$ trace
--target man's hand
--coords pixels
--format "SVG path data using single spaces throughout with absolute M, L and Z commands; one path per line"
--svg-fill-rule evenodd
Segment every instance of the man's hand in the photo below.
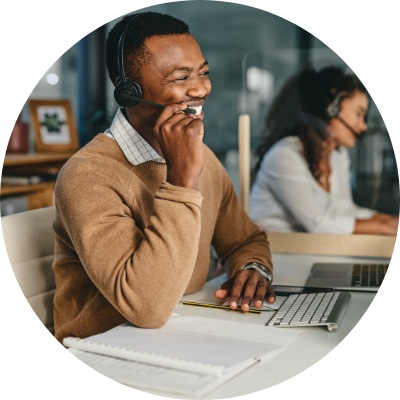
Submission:
M 249 311 L 251 302 L 254 298 L 254 304 L 256 308 L 261 308 L 263 305 L 264 299 L 267 299 L 268 303 L 274 303 L 276 298 L 273 288 L 267 280 L 258 272 L 254 270 L 249 269 L 247 270 L 239 270 L 235 276 L 224 283 L 219 290 L 214 291 L 215 297 L 221 300 L 225 299 L 229 297 L 229 306 L 233 309 L 237 309 L 239 302 L 239 298 L 242 298 L 241 308 L 244 312 Z
M 194 189 L 198 189 L 198 181 L 204 166 L 204 148 L 203 144 L 204 130 L 203 121 L 183 112 L 187 106 L 184 104 L 173 104 L 165 107 L 161 113 L 155 125 L 153 130 L 167 165 L 167 182 L 177 186 L 187 187 Z

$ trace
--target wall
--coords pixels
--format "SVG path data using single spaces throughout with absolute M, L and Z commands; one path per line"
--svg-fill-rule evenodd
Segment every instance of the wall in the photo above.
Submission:
M 168 3 L 142 9 L 169 13 L 183 20 L 189 24 L 192 33 L 197 38 L 210 65 L 213 90 L 205 105 L 206 142 L 226 166 L 237 188 L 238 185 L 237 146 L 237 122 L 240 111 L 251 115 L 252 150 L 259 142 L 265 114 L 272 98 L 284 81 L 305 63 L 309 63 L 317 67 L 333 64 L 347 67 L 344 61 L 316 38 L 308 34 L 297 26 L 277 16 L 255 8 L 231 3 L 212 1 L 185 1 Z M 389 212 L 398 212 L 399 197 L 397 169 L 392 146 L 383 121 L 375 105 L 372 103 L 370 115 L 370 128 L 364 139 L 351 154 L 352 159 L 354 195 L 359 204 Z M 78 116 L 77 102 L 79 88 L 77 84 L 77 66 L 79 62 L 78 44 L 66 52 L 63 57 L 49 70 L 58 69 L 62 78 L 58 88 L 50 88 L 48 84 L 40 82 L 31 97 L 71 97 Z M 269 73 L 266 85 L 269 91 L 266 97 L 247 88 L 246 70 L 252 66 Z M 104 126 L 108 124 L 116 109 L 112 84 L 106 79 L 107 90 L 106 105 L 107 114 Z M 91 69 L 96 68 L 102 60 L 92 60 Z M 110 21 L 106 29 L 110 29 L 115 21 Z M 89 114 L 84 127 L 92 119 Z M 97 134 L 97 127 L 91 135 Z

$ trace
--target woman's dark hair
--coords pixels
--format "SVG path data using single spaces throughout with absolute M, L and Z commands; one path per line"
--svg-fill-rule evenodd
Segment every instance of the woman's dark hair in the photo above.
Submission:
M 298 136 L 303 144 L 304 154 L 311 172 L 317 181 L 320 177 L 319 165 L 323 153 L 326 148 L 327 130 L 327 124 L 332 117 L 327 111 L 328 107 L 336 100 L 342 101 L 345 97 L 350 97 L 357 90 L 367 94 L 365 87 L 355 75 L 346 73 L 341 69 L 333 66 L 322 69 L 318 72 L 311 68 L 304 69 L 289 79 L 284 85 L 274 100 L 266 117 L 263 133 L 264 140 L 257 150 L 258 161 L 255 168 L 255 173 L 259 169 L 263 156 L 273 145 L 284 137 L 293 136 Z

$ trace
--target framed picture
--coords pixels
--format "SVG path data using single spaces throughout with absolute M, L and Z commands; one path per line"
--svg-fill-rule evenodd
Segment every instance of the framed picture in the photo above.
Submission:
M 29 107 L 33 129 L 35 136 L 35 148 L 37 152 L 58 151 L 71 151 L 78 150 L 79 144 L 75 121 L 73 115 L 71 102 L 65 99 L 55 100 L 29 100 Z

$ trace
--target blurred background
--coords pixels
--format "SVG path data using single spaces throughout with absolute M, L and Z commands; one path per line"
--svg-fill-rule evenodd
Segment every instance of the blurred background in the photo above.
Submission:
M 170 14 L 187 22 L 191 32 L 199 42 L 210 66 L 213 89 L 204 109 L 207 134 L 205 140 L 225 166 L 238 192 L 239 186 L 238 149 L 238 118 L 241 113 L 249 114 L 251 119 L 251 148 L 253 153 L 260 142 L 265 117 L 274 96 L 289 77 L 305 66 L 313 66 L 317 69 L 329 65 L 337 65 L 349 70 L 345 62 L 315 37 L 299 27 L 281 18 L 262 10 L 237 4 L 214 1 L 182 1 L 145 8 L 139 11 L 151 10 Z M 116 21 L 111 21 L 82 39 L 72 47 L 43 75 L 21 111 L 21 122 L 25 124 L 28 137 L 27 155 L 38 151 L 28 104 L 28 100 L 68 99 L 71 103 L 80 147 L 84 145 L 99 132 L 103 132 L 110 124 L 117 108 L 113 95 L 113 86 L 108 78 L 105 63 L 105 43 L 108 32 Z M 384 123 L 373 100 L 368 117 L 368 131 L 351 152 L 354 200 L 360 205 L 390 213 L 399 213 L 399 185 L 397 168 L 392 144 Z M 6 191 L 2 181 L 2 215 L 47 205 L 51 200 L 21 202 L 21 197 L 27 196 L 23 189 Z M 16 160 L 18 153 L 9 148 L 2 174 L 17 174 L 16 163 L 26 163 L 26 157 Z M 65 158 L 58 163 L 46 165 L 55 174 Z M 21 205 L 16 206 L 18 197 Z M 252 157 L 253 165 L 257 161 Z

